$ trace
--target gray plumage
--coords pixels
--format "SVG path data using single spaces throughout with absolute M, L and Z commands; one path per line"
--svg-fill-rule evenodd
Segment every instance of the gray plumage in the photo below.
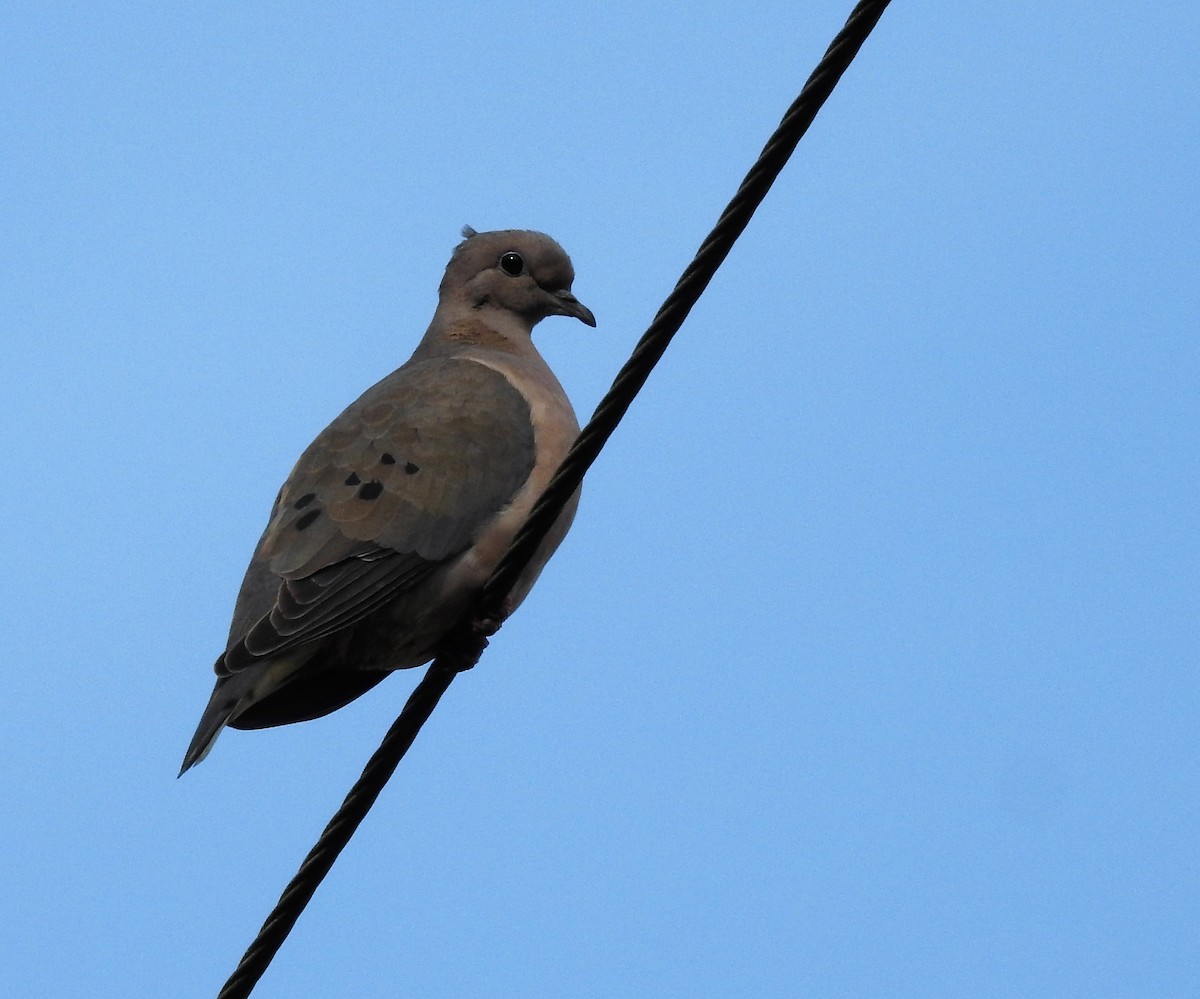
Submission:
M 223 727 L 262 728 L 315 718 L 341 707 L 396 670 L 428 663 L 469 607 L 579 432 L 574 413 L 558 381 L 531 342 L 531 328 L 548 315 L 567 315 L 594 326 L 594 316 L 571 294 L 574 272 L 563 248 L 544 234 L 519 230 L 479 233 L 467 228 L 446 269 L 434 318 L 409 362 L 368 390 L 329 425 L 303 453 L 276 500 L 239 592 L 226 649 L 216 662 L 217 683 L 185 756 L 181 773 L 204 758 Z M 575 495 L 510 596 L 508 613 L 520 603 L 569 527 L 579 497 Z

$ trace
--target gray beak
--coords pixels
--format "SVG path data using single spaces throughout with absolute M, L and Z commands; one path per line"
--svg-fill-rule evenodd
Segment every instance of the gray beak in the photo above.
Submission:
M 590 327 L 596 327 L 596 320 L 592 312 L 584 305 L 568 290 L 560 290 L 552 293 L 559 303 L 559 314 L 576 318 Z

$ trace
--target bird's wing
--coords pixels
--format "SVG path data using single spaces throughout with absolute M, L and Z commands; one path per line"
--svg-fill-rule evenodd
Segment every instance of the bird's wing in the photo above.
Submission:
M 506 377 L 489 367 L 465 358 L 439 357 L 404 366 L 370 389 L 325 429 L 302 455 L 281 491 L 242 585 L 226 653 L 217 665 L 225 675 L 356 623 L 452 557 L 464 552 L 526 482 L 535 463 L 535 443 L 529 403 Z

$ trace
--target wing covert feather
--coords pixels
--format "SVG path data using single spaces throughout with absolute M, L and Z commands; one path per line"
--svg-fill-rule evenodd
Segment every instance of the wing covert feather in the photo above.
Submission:
M 483 526 L 512 500 L 534 468 L 535 445 L 528 403 L 503 375 L 484 365 L 461 358 L 438 357 L 402 367 L 371 388 L 323 431 L 302 455 L 282 489 L 241 589 L 224 666 L 230 671 L 345 628 L 374 611 L 448 559 L 468 548 Z

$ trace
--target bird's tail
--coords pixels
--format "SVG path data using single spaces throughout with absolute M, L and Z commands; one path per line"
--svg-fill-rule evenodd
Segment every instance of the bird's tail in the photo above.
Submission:
M 230 689 L 230 681 L 239 677 L 218 678 L 218 680 L 182 762 L 179 776 L 206 757 L 220 734 L 232 717 L 240 699 L 238 692 Z
M 180 776 L 205 758 L 223 729 L 254 704 L 283 685 L 304 662 L 303 657 L 283 657 L 254 664 L 232 675 L 219 677 L 183 760 Z

